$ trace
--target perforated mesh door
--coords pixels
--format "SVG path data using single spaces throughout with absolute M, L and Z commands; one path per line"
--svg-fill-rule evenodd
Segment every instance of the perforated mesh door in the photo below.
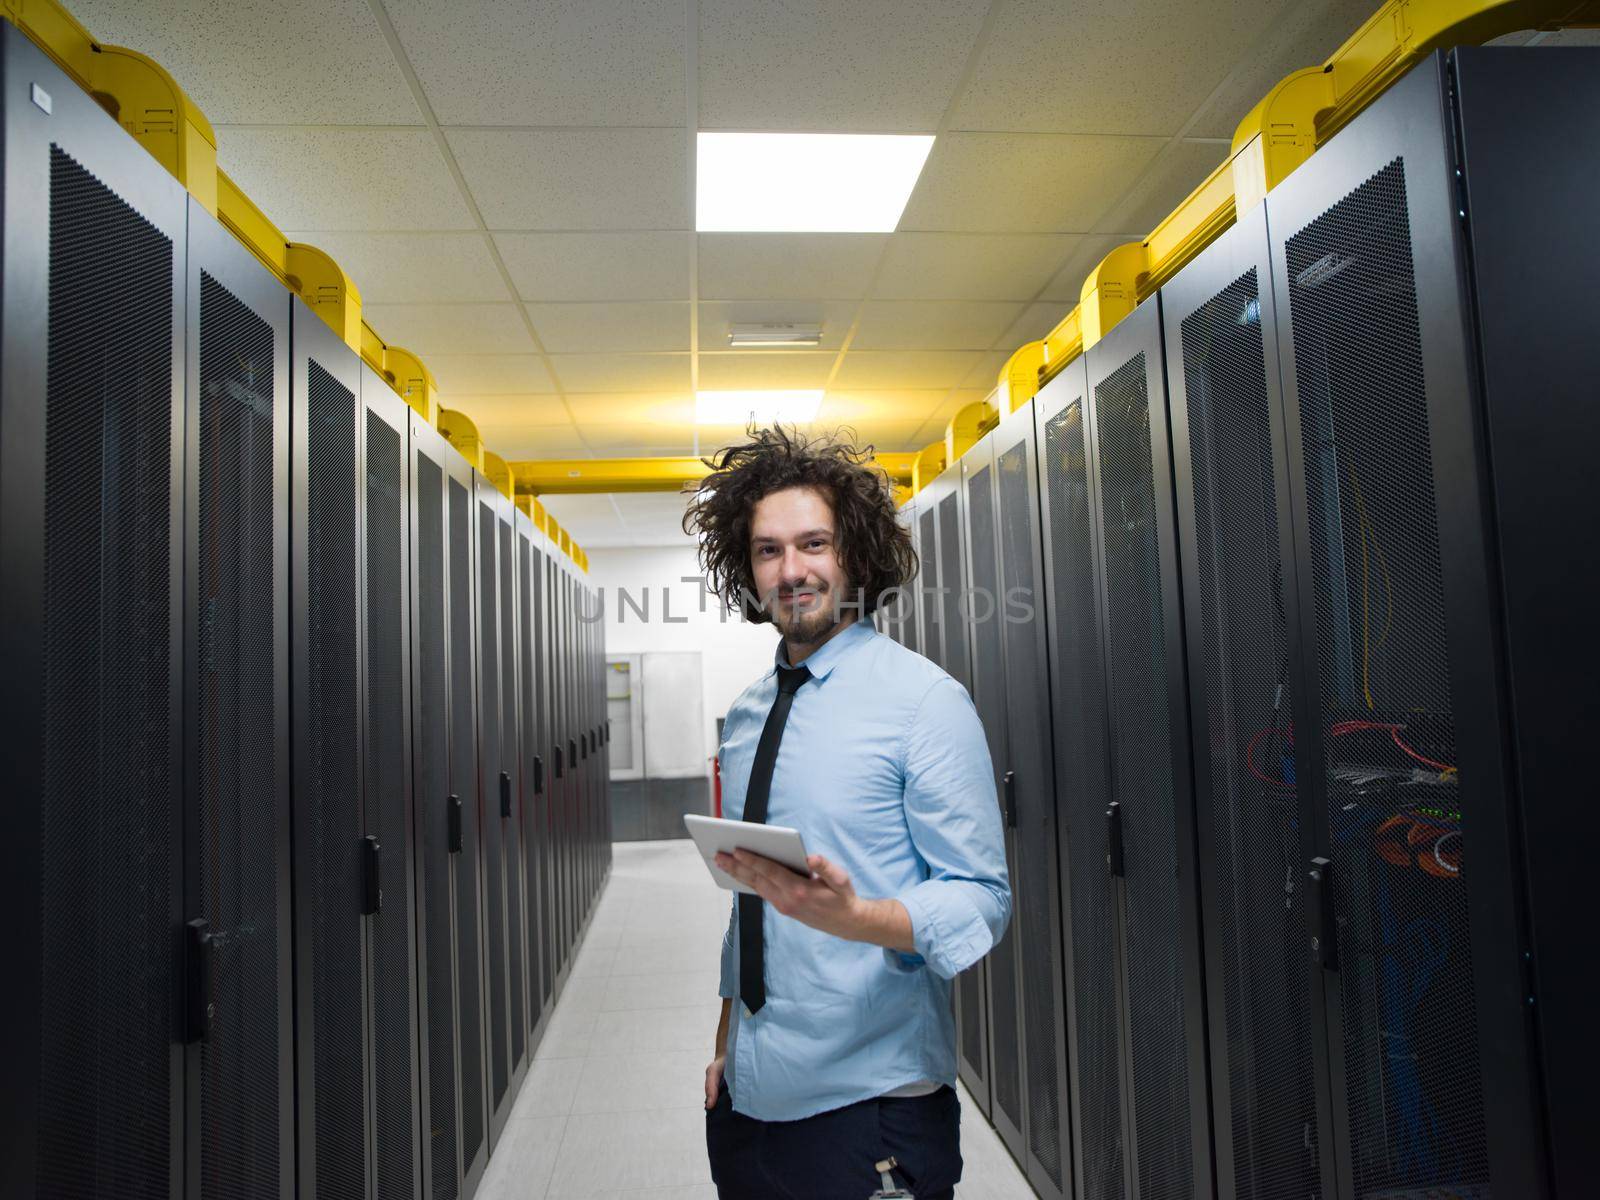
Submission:
M 962 578 L 959 494 L 953 490 L 938 503 L 938 566 L 940 586 L 945 589 L 941 599 L 940 624 L 945 631 L 943 668 L 964 687 L 971 688 L 971 677 L 965 628 L 961 613 Z
M 503 675 L 501 769 L 510 777 L 511 817 L 505 821 L 503 833 L 506 868 L 506 906 L 509 952 L 508 967 L 510 990 L 509 1020 L 512 1063 L 521 1062 L 526 1044 L 523 997 L 524 917 L 522 878 L 522 839 L 519 794 L 518 732 L 516 696 L 517 679 L 515 590 L 516 584 L 511 527 L 507 521 L 499 521 L 499 535 L 501 651 Z
M 325 1198 L 362 1196 L 366 1187 L 362 921 L 361 796 L 355 749 L 360 743 L 357 701 L 356 522 L 355 396 L 313 359 L 307 365 L 307 479 L 305 666 L 308 676 L 307 745 L 301 748 L 308 766 L 309 793 L 301 799 L 296 819 L 308 821 L 312 860 L 304 902 L 312 923 L 315 1156 L 318 1195 Z
M 921 593 L 918 606 L 923 619 L 922 653 L 942 666 L 944 655 L 940 630 L 940 599 L 938 591 L 940 584 L 934 509 L 929 508 L 918 517 L 918 551 L 921 567 L 919 586 Z
M 543 966 L 543 930 L 541 924 L 541 891 L 544 872 L 542 857 L 544 842 L 540 797 L 534 791 L 535 776 L 534 757 L 538 752 L 537 725 L 538 699 L 535 692 L 534 605 L 535 562 L 530 537 L 519 530 L 517 542 L 519 718 L 521 752 L 520 763 L 521 822 L 524 851 L 524 927 L 527 931 L 527 963 L 529 1000 L 527 1022 L 530 1028 L 537 1023 L 547 994 Z
M 280 1187 L 279 959 L 277 830 L 284 797 L 274 739 L 276 725 L 274 508 L 278 497 L 274 477 L 274 330 L 209 274 L 202 271 L 199 320 L 198 617 L 199 890 L 202 914 L 215 940 L 211 1031 L 201 1046 L 201 1193 L 208 1200 L 278 1196 Z
M 1063 823 L 1069 920 L 1066 933 L 1073 957 L 1074 1050 L 1079 1083 L 1076 1116 L 1085 1200 L 1121 1200 L 1125 1192 L 1117 999 L 1112 973 L 1115 956 L 1111 882 L 1107 867 L 1105 813 L 1111 799 L 1107 737 L 1104 667 L 1092 556 L 1091 513 L 1082 404 L 1075 400 L 1046 423 L 1043 470 L 1051 543 L 1052 618 L 1057 632 L 1055 674 L 1060 685 L 1055 739 L 1059 821 Z
M 534 672 L 536 692 L 535 731 L 535 751 L 542 763 L 542 777 L 534 782 L 544 785 L 537 796 L 541 911 L 539 952 L 542 970 L 541 985 L 541 1007 L 552 997 L 558 965 L 556 954 L 559 912 L 556 879 L 556 835 L 552 763 L 550 755 L 550 704 L 549 611 L 550 599 L 547 558 L 538 548 L 533 549 L 534 630 Z
M 1113 778 L 1124 821 L 1127 889 L 1125 934 L 1137 1165 L 1143 1200 L 1189 1196 L 1193 1189 L 1181 946 L 1183 923 L 1176 859 L 1175 798 L 1166 677 L 1166 660 L 1145 355 L 1141 352 L 1094 387 L 1103 516 L 1108 607 Z
M 1196 537 L 1202 646 L 1196 673 L 1204 710 L 1195 714 L 1199 769 L 1208 770 L 1209 805 L 1199 815 L 1210 824 L 1222 993 L 1226 1022 L 1234 1186 L 1241 1200 L 1298 1200 L 1320 1192 L 1310 1013 L 1312 976 L 1306 949 L 1306 919 L 1290 724 L 1287 626 L 1272 434 L 1256 272 L 1253 268 L 1182 320 L 1181 333 Z
M 970 610 L 973 616 L 975 694 L 997 772 L 1007 760 L 999 582 L 993 533 L 995 527 L 992 467 L 983 467 L 971 476 L 967 492 L 972 535 L 971 555 L 973 596 Z M 1014 1127 L 1022 1128 L 1020 1040 L 1018 1027 L 1015 929 L 1011 927 L 989 956 L 991 1076 L 995 1099 Z M 1008 854 L 1012 837 L 1007 832 Z M 1008 864 L 1014 874 L 1016 863 Z
M 39 937 L 42 945 L 37 1182 L 39 1194 L 66 1198 L 167 1196 L 170 1176 L 172 976 L 176 778 L 171 752 L 171 503 L 173 244 L 61 150 L 52 147 L 50 170 L 48 341 L 45 405 L 43 795 L 10 800 L 40 805 L 41 929 L 18 934 Z
M 466 487 L 453 478 L 448 485 L 449 622 L 450 632 L 450 792 L 461 799 L 462 852 L 455 856 L 461 1115 L 460 1137 L 464 1163 L 470 1165 L 482 1146 L 484 1130 L 483 1036 L 479 900 L 480 847 L 477 796 L 477 746 L 474 711 L 472 655 L 472 584 L 470 563 L 471 503 Z
M 415 751 L 417 802 L 422 808 L 422 936 L 425 944 L 428 1051 L 430 1169 L 433 1200 L 454 1200 L 457 1195 L 457 1105 L 451 857 L 449 847 L 448 681 L 445 650 L 444 499 L 442 471 L 425 453 L 416 455 L 417 573 L 417 659 L 414 665 L 417 743 Z
M 412 1103 L 415 1071 L 409 907 L 410 813 L 405 734 L 407 715 L 402 658 L 407 631 L 402 620 L 401 600 L 405 586 L 402 486 L 403 451 L 400 433 L 374 412 L 366 412 L 366 612 L 367 730 L 365 783 L 370 830 L 382 844 L 382 908 L 372 922 L 376 1166 L 379 1197 L 407 1197 L 413 1193 L 416 1116 Z
M 489 997 L 492 1104 L 497 1109 L 508 1087 L 505 910 L 503 830 L 498 789 L 500 754 L 500 676 L 496 523 L 493 509 L 480 501 L 478 507 L 479 661 L 481 701 L 479 728 L 482 829 L 485 867 L 486 957 Z
M 1482 1087 L 1479 1070 L 1460 803 L 1434 487 L 1403 163 L 1396 159 L 1288 240 L 1286 253 L 1316 615 L 1318 700 L 1337 895 L 1346 1087 L 1356 1195 L 1376 1197 L 1398 1188 L 1463 1188 L 1488 1182 Z
M 1056 870 L 1052 822 L 1046 808 L 1054 804 L 1051 766 L 1048 680 L 1038 656 L 1039 632 L 1045 616 L 1044 597 L 1035 584 L 1035 556 L 1038 551 L 1028 442 L 1020 441 L 997 458 L 1000 511 L 1000 554 L 1010 760 L 1017 800 L 1016 871 L 1013 877 L 1013 939 L 1019 951 L 1023 1017 L 1028 1149 L 1058 1190 L 1063 1186 L 1060 1087 L 1056 1056 L 1063 1021 L 1059 1005 L 1059 933 L 1054 916 L 1052 880 Z

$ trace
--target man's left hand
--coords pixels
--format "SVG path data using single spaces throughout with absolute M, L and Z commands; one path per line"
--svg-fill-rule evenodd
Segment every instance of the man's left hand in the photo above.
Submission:
M 866 900 L 857 896 L 847 871 L 820 855 L 808 855 L 809 878 L 769 858 L 739 849 L 731 854 L 719 853 L 714 861 L 718 867 L 755 892 L 776 911 L 823 932 L 849 940 L 869 942 L 907 952 L 912 950 L 911 921 L 904 907 L 896 900 Z

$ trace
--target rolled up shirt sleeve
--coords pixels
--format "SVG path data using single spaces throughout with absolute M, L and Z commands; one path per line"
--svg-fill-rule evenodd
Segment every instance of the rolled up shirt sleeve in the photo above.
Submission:
M 735 998 L 738 993 L 737 964 L 737 938 L 736 925 L 738 906 L 736 893 L 730 907 L 730 916 L 721 947 L 720 965 L 719 996 L 725 998 Z
M 1012 904 L 1001 817 L 994 784 L 993 768 L 981 723 L 965 688 L 948 676 L 935 683 L 924 697 L 906 734 L 904 810 L 913 844 L 929 876 L 899 896 L 911 919 L 916 955 L 885 951 L 891 967 L 902 972 L 927 967 L 942 978 L 951 978 L 975 964 L 999 942 L 1009 922 Z

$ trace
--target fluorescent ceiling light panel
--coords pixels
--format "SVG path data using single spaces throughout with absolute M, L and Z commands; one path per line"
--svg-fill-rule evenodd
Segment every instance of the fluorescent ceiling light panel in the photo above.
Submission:
M 881 135 L 699 132 L 697 150 L 697 230 L 701 232 L 894 232 L 934 140 L 932 135 Z
M 754 390 L 700 391 L 696 393 L 696 424 L 743 425 L 752 421 L 766 426 L 774 423 L 805 424 L 815 419 L 824 393 L 820 390 Z
M 820 324 L 768 323 L 742 324 L 736 323 L 730 327 L 729 341 L 731 347 L 815 347 L 820 345 L 822 330 Z

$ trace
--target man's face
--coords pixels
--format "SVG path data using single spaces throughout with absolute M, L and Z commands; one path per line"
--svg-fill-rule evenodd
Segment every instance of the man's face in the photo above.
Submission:
M 816 642 L 834 626 L 840 616 L 836 608 L 847 601 L 849 583 L 837 556 L 833 510 L 826 497 L 811 487 L 795 487 L 771 493 L 756 504 L 751 525 L 750 562 L 756 590 L 780 632 L 791 642 L 804 645 Z

